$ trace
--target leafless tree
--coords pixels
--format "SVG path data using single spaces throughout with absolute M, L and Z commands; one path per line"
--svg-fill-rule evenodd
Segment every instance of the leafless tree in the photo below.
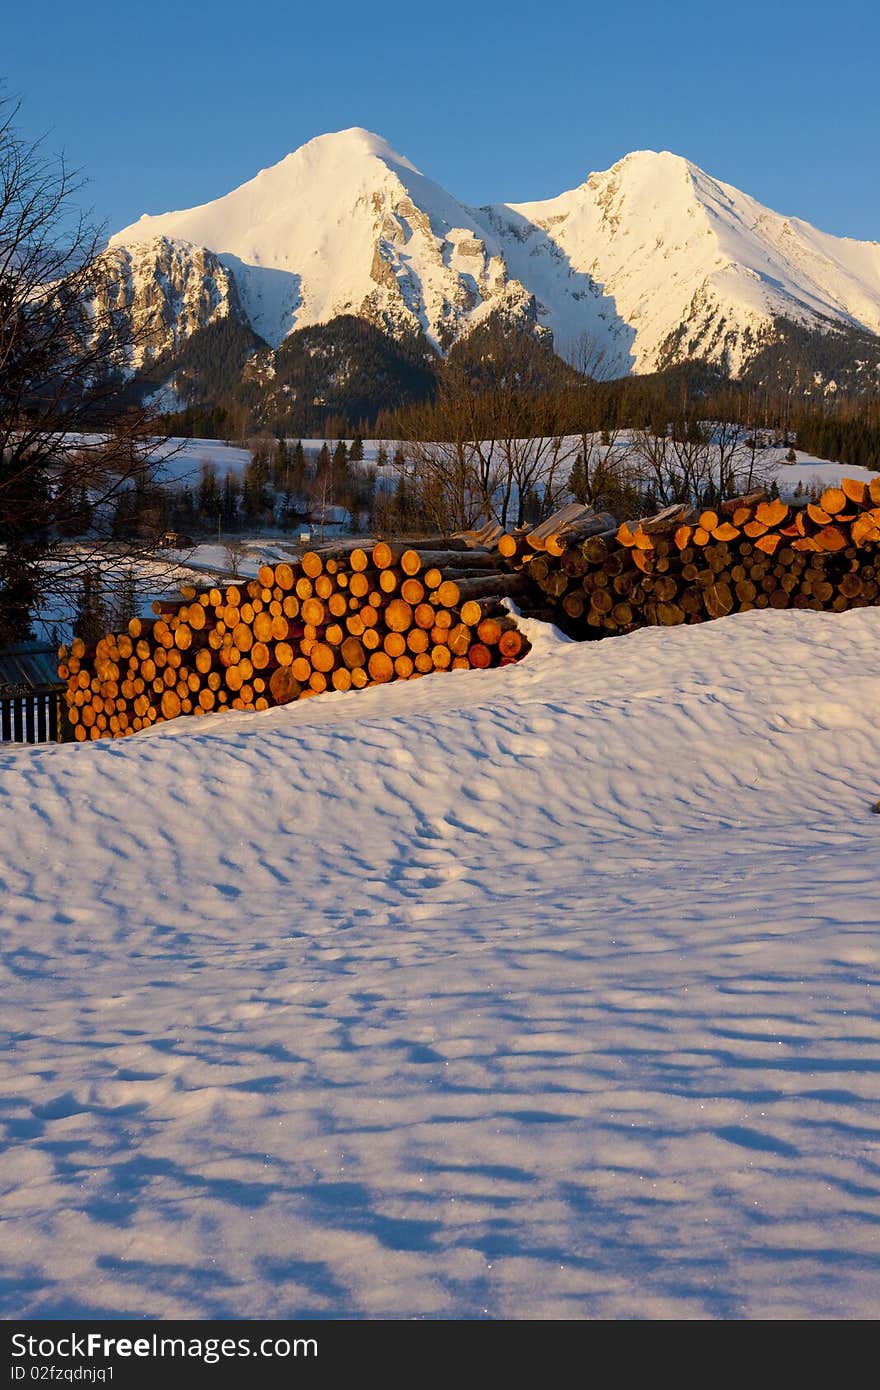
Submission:
M 498 332 L 477 378 L 468 359 L 446 362 L 436 402 L 409 413 L 408 484 L 418 492 L 438 529 L 470 527 L 489 518 L 505 527 L 538 522 L 559 506 L 577 450 L 576 440 L 564 433 L 565 401 L 561 395 L 548 393 L 543 403 L 541 433 L 535 431 L 535 394 L 530 379 L 530 346 L 520 331 Z
M 37 604 L 53 594 L 71 598 L 84 572 L 98 564 L 112 532 L 120 498 L 132 489 L 149 489 L 156 481 L 157 432 L 155 419 L 127 399 L 126 380 L 136 342 L 129 319 L 117 311 L 107 296 L 102 259 L 103 237 L 76 208 L 83 181 L 60 158 L 46 154 L 42 142 L 29 143 L 16 132 L 17 106 L 0 102 L 0 644 L 27 636 Z

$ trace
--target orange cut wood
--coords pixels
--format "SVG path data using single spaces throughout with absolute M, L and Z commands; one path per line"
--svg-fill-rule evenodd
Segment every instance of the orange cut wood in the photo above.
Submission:
M 785 521 L 789 512 L 788 506 L 778 498 L 772 501 L 759 503 L 756 509 L 756 520 L 765 524 L 768 528 L 777 527 Z
M 451 627 L 446 638 L 446 643 L 455 657 L 465 657 L 470 646 L 474 640 L 472 628 L 462 622 Z M 421 634 L 422 630 L 415 628 L 407 636 L 407 644 L 410 650 L 415 650 L 412 646 L 410 639 L 417 633 Z
M 634 536 L 627 523 L 623 522 L 619 527 L 616 538 L 618 543 L 629 548 L 633 547 L 635 543 Z
M 398 576 L 393 568 L 390 567 L 381 571 L 379 575 L 379 588 L 382 593 L 392 593 L 398 588 Z
M 832 518 L 828 512 L 818 505 L 814 503 L 808 503 L 806 509 L 808 517 L 818 526 L 824 526 L 830 523 Z
M 310 579 L 314 579 L 323 572 L 323 562 L 321 556 L 313 551 L 306 551 L 303 555 L 300 561 L 300 565 L 304 574 Z
M 501 634 L 498 644 L 500 654 L 504 657 L 517 657 L 522 651 L 524 642 L 523 635 L 518 629 L 511 629 Z
M 755 539 L 764 535 L 768 529 L 767 524 L 756 519 L 746 523 L 743 527 L 743 533 L 750 539 Z
M 385 651 L 377 650 L 370 655 L 367 668 L 371 679 L 378 683 L 384 683 L 390 681 L 394 674 L 394 668 L 392 660 Z
M 718 541 L 727 542 L 737 539 L 740 534 L 739 528 L 729 522 L 725 521 L 711 530 L 712 538 Z
M 268 667 L 270 660 L 270 654 L 268 645 L 261 642 L 253 643 L 250 654 L 250 658 L 252 665 L 255 670 L 263 670 Z
M 862 481 L 854 479 L 843 478 L 840 485 L 847 498 L 859 508 L 865 507 L 868 495 L 868 490 L 866 484 Z
M 674 543 L 679 550 L 683 550 L 689 545 L 693 531 L 692 527 L 688 525 L 681 525 L 676 531 L 674 537 Z
M 718 514 L 713 510 L 706 510 L 701 513 L 698 519 L 698 526 L 704 530 L 711 533 L 719 526 L 720 520 Z
M 478 641 L 488 646 L 497 645 L 502 634 L 502 628 L 497 618 L 489 617 L 482 620 L 477 627 L 477 637 Z
M 350 690 L 352 684 L 350 671 L 345 667 L 339 667 L 332 673 L 331 682 L 335 690 L 342 692 Z
M 860 514 L 852 524 L 850 533 L 853 545 L 857 547 L 875 542 L 878 529 L 878 525 L 870 511 Z
M 388 630 L 402 632 L 408 630 L 412 625 L 414 616 L 412 607 L 402 598 L 395 598 L 385 608 L 385 624 Z
M 515 537 L 509 534 L 502 534 L 498 539 L 497 544 L 497 548 L 502 557 L 507 558 L 512 558 L 516 555 L 517 549 L 517 541 Z
M 633 538 L 633 546 L 638 549 L 644 551 L 648 551 L 654 549 L 654 542 L 652 536 L 639 526 L 632 534 Z
M 415 606 L 423 600 L 425 592 L 423 583 L 418 579 L 414 577 L 408 577 L 402 582 L 400 592 L 402 598 L 413 606 Z
M 365 653 L 363 645 L 355 635 L 345 638 L 340 647 L 341 658 L 348 669 L 365 666 Z
M 325 608 L 320 599 L 311 597 L 304 600 L 301 605 L 301 616 L 305 624 L 317 627 L 323 625 L 325 614 Z
M 407 647 L 413 654 L 418 654 L 426 651 L 429 644 L 429 630 L 415 625 L 406 635 Z
M 296 680 L 290 667 L 284 666 L 275 670 L 269 680 L 269 691 L 276 704 L 286 704 L 298 698 L 301 688 L 300 682 Z
M 175 690 L 168 689 L 163 695 L 161 701 L 161 710 L 162 714 L 165 719 L 173 719 L 180 715 L 181 709 L 181 701 Z
M 880 475 L 876 478 L 872 478 L 868 484 L 868 490 L 870 495 L 871 501 L 875 506 L 880 507 Z
M 710 532 L 701 526 L 697 526 L 694 530 L 692 539 L 694 544 L 703 547 L 707 545 L 710 539 Z
M 733 524 L 738 527 L 743 527 L 745 523 L 753 519 L 753 509 L 748 506 L 742 506 L 735 509 L 733 513 L 732 520 Z
M 336 655 L 332 647 L 323 642 L 317 641 L 309 654 L 309 659 L 314 670 L 324 673 L 330 672 L 336 664 Z
M 755 540 L 755 547 L 765 553 L 770 555 L 774 554 L 781 542 L 781 538 L 779 534 L 775 532 L 768 532 Z
M 425 587 L 429 590 L 434 590 L 443 582 L 443 576 L 441 570 L 434 565 L 424 572 L 424 581 Z
M 472 645 L 467 654 L 469 663 L 471 667 L 479 669 L 487 669 L 491 664 L 491 653 L 488 647 L 481 643 L 477 642 Z
M 421 558 L 417 551 L 410 549 L 406 549 L 400 557 L 400 566 L 406 576 L 415 576 L 421 569 Z
M 271 588 L 276 583 L 274 567 L 268 564 L 262 564 L 258 571 L 258 579 L 259 583 L 262 588 Z
M 300 656 L 295 658 L 290 669 L 294 678 L 302 684 L 307 683 L 312 670 L 310 662 L 305 656 Z
M 393 660 L 402 655 L 406 650 L 406 640 L 402 632 L 396 631 L 390 631 L 385 636 L 382 644 L 385 651 Z
M 314 594 L 325 602 L 334 591 L 334 583 L 332 578 L 327 574 L 321 574 L 314 579 Z
M 351 551 L 348 562 L 350 569 L 356 572 L 361 572 L 367 569 L 369 562 L 368 556 L 364 550 L 359 547 Z
M 412 657 L 406 654 L 402 654 L 394 660 L 394 665 L 395 675 L 400 679 L 409 679 L 414 671 L 414 663 Z
M 837 527 L 833 525 L 828 525 L 818 532 L 816 538 L 822 550 L 832 552 L 844 549 L 848 543 L 846 535 Z
M 435 600 L 442 608 L 448 609 L 457 607 L 460 601 L 461 595 L 458 584 L 453 580 L 448 579 L 442 581 L 436 590 Z
M 448 669 L 452 660 L 452 654 L 449 649 L 445 644 L 435 644 L 431 650 L 432 663 L 436 669 Z
M 389 567 L 393 562 L 393 553 L 389 545 L 385 541 L 380 541 L 375 544 L 372 551 L 372 562 L 376 569 L 382 570 Z
M 846 509 L 847 500 L 846 493 L 840 488 L 830 487 L 821 494 L 820 503 L 823 510 L 832 518 Z

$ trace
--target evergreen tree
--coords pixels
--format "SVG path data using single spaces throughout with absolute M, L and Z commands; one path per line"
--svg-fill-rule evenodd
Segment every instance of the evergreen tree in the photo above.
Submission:
M 358 432 L 354 437 L 352 443 L 349 453 L 350 462 L 361 462 L 364 458 L 363 438 Z
M 93 646 L 107 631 L 110 624 L 110 617 L 105 597 L 103 580 L 100 570 L 96 567 L 86 570 L 81 579 L 79 596 L 73 626 L 74 635 L 79 637 L 89 646 Z
M 582 453 L 578 453 L 568 479 L 568 488 L 575 500 L 583 505 L 589 501 L 589 481 Z
M 215 468 L 207 464 L 203 466 L 196 503 L 198 519 L 202 526 L 213 530 L 216 526 L 222 509 L 222 500 Z
M 237 530 L 239 519 L 238 514 L 240 491 L 237 479 L 233 473 L 229 472 L 225 476 L 223 489 L 221 515 L 223 530 Z
M 261 453 L 255 453 L 245 470 L 242 492 L 242 501 L 241 508 L 244 517 L 251 523 L 265 523 L 272 518 L 272 500 L 267 486 L 270 467 L 267 457 Z

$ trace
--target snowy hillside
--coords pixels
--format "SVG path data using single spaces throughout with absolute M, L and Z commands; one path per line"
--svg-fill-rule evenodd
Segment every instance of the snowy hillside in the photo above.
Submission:
M 557 351 L 576 360 L 584 334 L 604 354 L 606 370 L 647 372 L 691 356 L 726 363 L 737 373 L 766 339 L 777 319 L 827 331 L 830 323 L 880 335 L 880 245 L 830 236 L 795 218 L 781 216 L 670 152 L 636 152 L 557 198 L 469 209 L 367 130 L 353 129 L 316 138 L 229 194 L 200 207 L 141 218 L 110 241 L 115 248 L 185 243 L 214 252 L 234 280 L 246 316 L 257 333 L 276 346 L 291 330 L 352 312 L 399 336 L 418 330 L 442 350 L 497 308 L 553 331 Z
M 6 750 L 0 787 L 4 890 L 3 999 L 12 1044 L 3 1052 L 3 1227 L 6 1316 L 875 1317 L 880 1303 L 876 1221 L 880 818 L 869 811 L 880 795 L 880 611 L 761 613 L 576 646 L 533 624 L 534 650 L 522 665 L 324 697 L 268 713 L 179 721 L 122 743 Z

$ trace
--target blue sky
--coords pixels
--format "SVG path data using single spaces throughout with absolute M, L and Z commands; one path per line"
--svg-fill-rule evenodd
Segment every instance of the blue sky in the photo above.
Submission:
M 880 240 L 880 100 L 878 93 L 880 6 L 860 0 L 821 5 L 814 0 L 732 0 L 723 13 L 702 2 L 516 4 L 490 7 L 450 0 L 429 7 L 335 3 L 168 3 L 122 8 L 46 0 L 5 14 L 0 37 L 0 77 L 25 101 L 18 125 L 28 137 L 43 133 L 90 177 L 86 200 L 113 231 L 140 215 L 193 205 L 221 195 L 317 134 L 358 124 L 374 130 L 464 202 L 538 199 L 559 193 L 636 148 L 672 149 L 783 213 L 798 215 L 833 233 Z

